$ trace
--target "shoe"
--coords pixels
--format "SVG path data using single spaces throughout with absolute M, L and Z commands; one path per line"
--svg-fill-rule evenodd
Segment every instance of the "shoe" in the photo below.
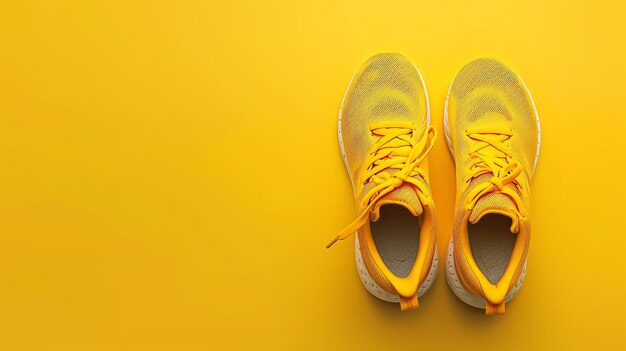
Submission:
M 523 81 L 516 73 L 502 63 L 492 59 L 478 59 L 468 64 L 458 73 L 450 87 L 444 111 L 444 123 L 447 142 L 455 161 L 456 173 L 456 207 L 452 238 L 447 251 L 445 268 L 447 281 L 456 296 L 469 305 L 486 309 L 486 314 L 505 313 L 505 303 L 512 299 L 521 287 L 526 271 L 526 263 L 531 229 L 530 222 L 530 183 L 538 158 L 540 146 L 540 126 L 537 112 L 530 93 Z
M 354 75 L 345 94 L 340 108 L 338 124 L 339 143 L 344 162 L 352 183 L 358 215 L 357 219 L 341 231 L 327 247 L 350 236 L 356 231 L 355 252 L 357 268 L 362 282 L 370 293 L 382 300 L 399 303 L 402 310 L 418 308 L 418 297 L 423 295 L 431 286 L 436 276 L 438 265 L 436 242 L 435 208 L 429 184 L 427 156 L 434 144 L 436 132 L 430 124 L 428 97 L 423 80 L 419 72 L 411 62 L 399 54 L 379 54 L 366 61 Z

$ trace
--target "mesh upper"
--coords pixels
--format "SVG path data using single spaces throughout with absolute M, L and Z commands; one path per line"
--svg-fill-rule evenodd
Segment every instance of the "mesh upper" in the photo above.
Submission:
M 374 123 L 390 121 L 399 121 L 414 122 L 416 126 L 424 128 L 416 130 L 415 136 L 418 141 L 427 126 L 427 111 L 426 92 L 421 77 L 412 63 L 399 54 L 379 54 L 366 61 L 355 75 L 343 107 L 342 134 L 344 141 L 346 155 L 353 177 L 358 173 L 365 155 L 377 140 L 370 133 L 369 126 Z
M 356 190 L 358 207 L 363 196 L 376 185 L 372 182 L 365 184 L 358 184 L 363 162 L 378 138 L 372 135 L 370 126 L 375 123 L 399 121 L 413 123 L 416 129 L 412 136 L 416 142 L 422 137 L 428 125 L 428 112 L 426 90 L 418 71 L 410 61 L 398 54 L 379 54 L 367 60 L 355 74 L 344 101 L 341 122 L 341 135 L 343 139 L 346 156 Z M 369 230 L 369 222 L 365 228 L 359 230 L 360 248 L 364 264 L 374 281 L 384 290 L 392 294 L 398 294 L 390 281 L 380 269 L 372 257 L 372 250 L 364 240 L 363 230 Z M 406 183 L 387 194 L 382 200 L 400 200 L 421 214 L 424 209 L 412 186 Z M 429 237 L 427 257 L 434 257 L 435 231 L 434 224 L 432 233 L 421 233 Z M 425 184 L 430 193 L 428 183 L 419 177 L 414 178 Z M 392 174 L 398 170 L 388 168 L 385 172 Z M 434 206 L 430 206 L 434 221 Z M 424 268 L 427 274 L 430 266 Z
M 423 207 L 419 199 L 415 190 L 411 184 L 405 183 L 384 196 L 379 202 L 382 203 L 390 200 L 393 201 L 400 201 L 409 206 L 419 215 L 423 212 Z M 359 203 L 367 193 L 377 185 L 375 182 L 370 182 L 365 184 L 359 197 Z M 391 175 L 392 175 L 400 170 L 388 169 L 385 171 Z M 428 185 L 421 177 L 417 177 L 416 180 L 424 184 L 428 187 Z
M 478 177 L 465 186 L 465 169 L 469 160 L 469 149 L 473 143 L 467 135 L 467 130 L 489 130 L 493 128 L 510 130 L 512 134 L 511 138 L 505 143 L 511 151 L 514 159 L 521 164 L 523 171 L 517 179 L 523 186 L 521 192 L 512 184 L 506 185 L 520 194 L 527 213 L 529 209 L 529 188 L 532 169 L 536 155 L 538 139 L 538 127 L 535 113 L 529 93 L 518 75 L 499 61 L 488 59 L 479 59 L 468 64 L 457 75 L 450 89 L 448 108 L 449 125 L 457 172 L 457 206 L 453 227 L 454 256 L 457 272 L 464 286 L 475 295 L 481 296 L 481 288 L 477 278 L 481 273 L 472 270 L 467 259 L 473 256 L 461 244 L 462 235 L 466 235 L 468 219 L 476 220 L 486 209 L 509 210 L 516 206 L 508 196 L 497 193 L 489 193 L 480 198 L 471 213 L 465 208 L 465 200 L 469 192 L 479 184 L 489 180 L 491 174 Z M 514 263 L 516 267 L 510 287 L 516 282 L 525 262 L 530 235 L 529 219 L 520 223 L 519 241 L 515 244 L 522 248 L 522 254 Z
M 468 160 L 469 139 L 465 137 L 468 128 L 482 128 L 487 129 L 495 127 L 510 129 L 514 133 L 508 143 L 511 150 L 526 172 L 525 176 L 529 182 L 537 150 L 538 132 L 536 117 L 530 96 L 522 81 L 515 72 L 497 60 L 489 59 L 481 59 L 470 62 L 456 76 L 450 90 L 448 106 L 450 131 L 454 150 L 457 169 L 464 169 L 465 164 Z M 457 172 L 458 178 L 465 175 L 461 172 Z M 457 178 L 457 185 L 464 180 Z

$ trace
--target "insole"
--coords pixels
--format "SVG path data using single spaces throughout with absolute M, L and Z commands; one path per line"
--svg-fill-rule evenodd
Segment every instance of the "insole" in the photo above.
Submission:
M 379 253 L 383 261 L 390 271 L 395 275 L 402 278 L 407 277 L 414 264 L 417 254 L 419 242 L 419 219 L 411 214 L 405 207 L 398 205 L 383 205 L 380 209 L 380 217 L 378 221 L 371 223 L 371 231 L 374 242 Z
M 468 223 L 468 232 L 471 251 L 474 259 L 481 271 L 492 284 L 498 283 L 502 276 L 508 264 L 517 236 L 510 232 L 511 218 L 503 215 L 493 214 L 487 214 L 476 224 Z

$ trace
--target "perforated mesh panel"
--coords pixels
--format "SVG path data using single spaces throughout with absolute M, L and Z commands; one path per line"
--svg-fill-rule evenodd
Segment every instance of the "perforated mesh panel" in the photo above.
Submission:
M 346 149 L 346 157 L 354 175 L 360 167 L 363 157 L 369 151 L 376 140 L 371 134 L 369 127 L 375 123 L 397 121 L 414 122 L 418 128 L 414 136 L 418 141 L 427 126 L 427 106 L 425 89 L 422 80 L 413 64 L 401 55 L 395 54 L 380 54 L 371 58 L 361 66 L 355 77 L 347 94 L 343 109 L 342 128 L 342 135 Z
M 401 201 L 405 203 L 415 210 L 418 215 L 423 212 L 423 208 L 417 195 L 412 185 L 405 183 L 399 187 L 395 189 L 383 197 L 381 200 L 396 200 Z M 360 202 L 367 193 L 377 185 L 375 182 L 369 182 L 364 186 L 358 201 Z M 424 184 L 428 187 L 428 184 L 420 177 L 415 177 L 415 180 Z M 386 172 L 392 175 L 398 171 L 394 169 L 387 169 Z
M 515 72 L 497 60 L 489 59 L 479 59 L 469 63 L 457 74 L 451 87 L 448 105 L 450 126 L 457 165 L 463 167 L 467 159 L 467 152 L 470 146 L 466 136 L 467 130 L 490 130 L 494 128 L 510 130 L 513 134 L 508 143 L 517 160 L 528 173 L 532 172 L 532 168 L 536 154 L 538 138 L 538 127 L 531 98 L 522 81 Z
M 481 197 L 475 205 L 471 213 L 470 218 L 472 221 L 478 218 L 485 211 L 494 209 L 498 210 L 511 211 L 516 208 L 515 204 L 510 197 L 501 193 L 492 192 Z M 475 187 L 485 182 L 488 182 L 492 175 L 482 175 L 472 180 L 463 198 Z M 512 184 L 507 184 L 506 187 L 521 195 L 516 186 Z

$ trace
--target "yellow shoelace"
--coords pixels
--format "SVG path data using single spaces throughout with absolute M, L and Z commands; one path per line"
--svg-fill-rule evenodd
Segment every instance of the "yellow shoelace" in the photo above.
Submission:
M 469 175 L 465 179 L 466 184 L 476 177 L 486 174 L 493 174 L 487 183 L 485 182 L 478 185 L 467 195 L 466 202 L 466 206 L 467 210 L 472 210 L 481 197 L 492 192 L 496 192 L 504 194 L 510 197 L 513 201 L 516 207 L 515 211 L 521 221 L 525 219 L 524 207 L 521 198 L 517 192 L 506 186 L 508 184 L 514 184 L 521 190 L 521 185 L 516 180 L 522 171 L 521 164 L 512 158 L 512 151 L 503 143 L 510 139 L 512 135 L 511 131 L 507 131 L 503 130 L 495 131 L 468 130 L 466 135 L 475 142 L 469 152 L 471 159 L 466 167 L 465 174 Z
M 373 146 L 364 163 L 366 170 L 363 174 L 360 181 L 364 185 L 372 181 L 377 185 L 366 193 L 362 198 L 360 207 L 363 209 L 357 218 L 340 232 L 326 247 L 330 248 L 336 241 L 346 239 L 366 223 L 378 200 L 406 182 L 415 186 L 420 200 L 428 198 L 428 190 L 423 183 L 413 178 L 417 176 L 425 178 L 424 170 L 418 168 L 433 147 L 436 136 L 436 131 L 433 126 L 428 127 L 421 139 L 417 143 L 413 139 L 414 126 L 410 123 L 396 122 L 392 123 L 381 123 L 370 126 L 371 133 L 381 137 Z M 400 170 L 392 174 L 385 171 L 389 169 L 395 169 Z

